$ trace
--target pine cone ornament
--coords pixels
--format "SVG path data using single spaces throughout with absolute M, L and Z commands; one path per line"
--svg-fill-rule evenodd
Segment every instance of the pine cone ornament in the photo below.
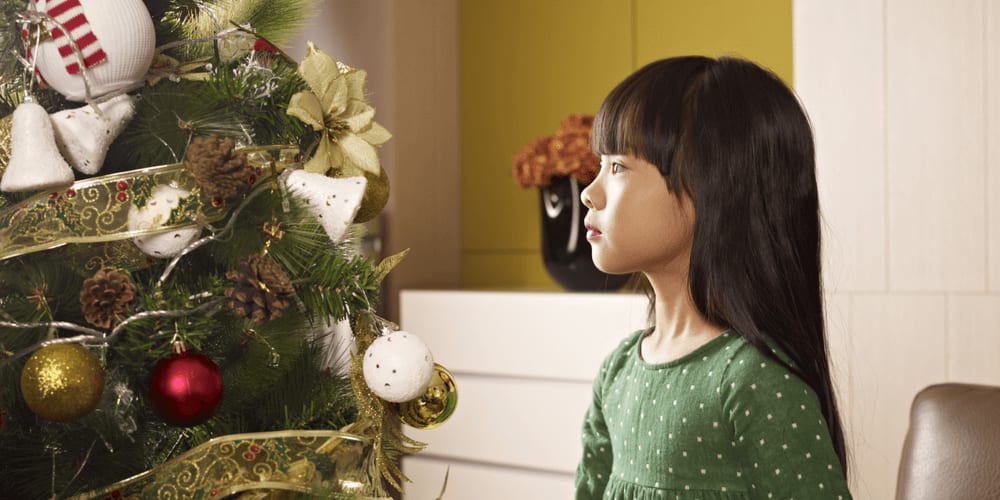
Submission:
M 245 153 L 234 153 L 235 143 L 232 138 L 219 139 L 216 135 L 194 137 L 187 149 L 184 167 L 195 180 L 205 196 L 214 200 L 224 201 L 235 197 L 250 188 L 254 179 L 254 170 L 248 163 Z
M 236 284 L 232 287 L 227 289 L 224 294 L 231 299 L 229 305 L 237 314 L 257 322 L 276 319 L 290 303 L 295 291 L 290 279 L 280 265 L 264 255 L 251 255 L 242 262 L 240 271 L 228 271 L 225 276 Z
M 97 271 L 94 276 L 85 280 L 80 295 L 80 299 L 85 320 L 95 326 L 102 328 L 110 328 L 122 321 L 128 308 L 135 299 L 136 289 L 128 273 L 113 269 L 104 268 Z

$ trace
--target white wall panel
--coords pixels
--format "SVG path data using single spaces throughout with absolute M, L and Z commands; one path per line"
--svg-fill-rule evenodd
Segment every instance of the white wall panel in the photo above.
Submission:
M 603 359 L 627 334 L 646 325 L 646 300 L 643 296 L 620 294 L 481 292 L 463 291 L 404 291 L 401 295 L 401 327 L 420 335 L 430 346 L 437 361 L 449 368 L 455 377 L 459 392 L 459 403 L 453 417 L 438 429 L 422 431 L 406 428 L 407 434 L 430 445 L 418 458 L 406 458 L 403 463 L 414 482 L 409 498 L 435 498 L 443 476 L 442 464 L 453 464 L 447 498 L 505 499 L 512 498 L 569 498 L 573 492 L 572 475 L 579 459 L 582 421 L 592 396 L 592 381 Z
M 830 291 L 874 291 L 886 288 L 885 95 L 883 36 L 883 0 L 851 0 L 832 2 L 821 0 L 803 0 L 794 4 L 794 72 L 795 89 L 808 113 L 814 129 L 817 152 L 817 176 L 824 223 L 825 284 Z
M 584 414 L 591 400 L 592 388 L 591 383 L 571 382 L 553 382 L 525 379 L 504 379 L 454 374 L 459 392 L 458 406 L 453 416 L 443 425 L 435 429 L 420 431 L 407 428 L 405 432 L 413 438 L 430 444 L 422 454 L 431 457 L 457 459 L 566 473 L 574 472 L 582 451 L 581 433 Z
M 431 346 L 436 360 L 455 372 L 584 381 L 591 381 L 604 358 L 628 334 L 646 325 L 646 298 L 638 295 L 622 294 L 403 291 L 402 295 L 401 326 L 418 335 Z
M 448 473 L 447 488 L 443 499 L 496 500 L 548 500 L 569 499 L 573 497 L 574 489 L 573 475 L 566 473 L 555 473 L 492 467 L 476 464 L 425 458 L 418 455 L 404 460 L 404 472 L 412 477 L 421 477 L 420 481 L 407 485 L 405 498 L 409 500 L 431 500 L 438 497 L 446 472 Z
M 886 26 L 888 132 L 889 284 L 891 290 L 908 291 L 983 291 L 986 285 L 985 222 L 985 110 L 983 104 L 984 88 L 984 3 L 980 1 L 933 1 L 887 0 Z M 852 102 L 841 102 L 841 106 L 852 106 Z
M 952 381 L 1000 386 L 1000 327 L 1000 296 L 973 296 L 958 295 L 949 297 L 948 320 L 948 345 L 947 354 L 949 379 Z
M 993 1 L 986 1 L 986 47 L 985 51 L 986 85 L 987 127 L 986 131 L 987 151 L 988 205 L 987 227 L 989 232 L 989 265 L 990 291 L 1000 291 L 1000 3 Z
M 945 311 L 946 298 L 942 295 L 917 295 L 905 296 L 859 295 L 854 297 L 851 306 L 851 328 L 853 340 L 852 385 L 854 391 L 850 426 L 854 431 L 853 470 L 859 472 L 854 492 L 856 498 L 878 500 L 893 498 L 903 440 L 908 426 L 909 408 L 916 393 L 928 385 L 946 380 L 946 361 L 942 355 L 947 347 Z

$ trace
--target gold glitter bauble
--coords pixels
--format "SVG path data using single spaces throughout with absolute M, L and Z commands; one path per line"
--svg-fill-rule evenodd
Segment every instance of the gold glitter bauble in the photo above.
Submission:
M 389 180 L 387 175 L 385 169 L 380 169 L 380 173 L 377 178 L 373 175 L 367 172 L 364 174 L 367 180 L 367 186 L 360 206 L 354 220 L 354 223 L 362 223 L 367 222 L 375 218 L 381 211 L 387 203 L 389 196 Z
M 40 417 L 55 421 L 69 421 L 79 418 L 94 409 L 100 401 L 104 388 L 104 374 L 99 360 L 87 348 L 75 343 L 48 345 L 36 351 L 24 366 L 21 376 L 21 389 L 23 397 L 29 408 Z
M 458 396 L 457 387 L 452 376 L 444 366 L 435 363 L 432 378 L 424 395 L 414 400 L 399 404 L 399 411 L 400 419 L 409 426 L 419 429 L 431 429 L 437 427 L 446 421 L 454 412 L 457 405 Z

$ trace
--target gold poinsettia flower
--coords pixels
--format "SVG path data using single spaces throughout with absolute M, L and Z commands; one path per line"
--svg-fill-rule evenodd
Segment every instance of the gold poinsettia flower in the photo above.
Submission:
M 366 72 L 340 64 L 331 57 L 317 48 L 312 42 L 308 42 L 306 55 L 298 68 L 298 73 L 311 89 L 299 92 L 292 96 L 287 112 L 318 131 L 322 131 L 320 142 L 312 157 L 304 166 L 305 171 L 316 173 L 326 173 L 333 171 L 344 177 L 368 174 L 378 176 L 381 170 L 380 161 L 375 148 L 391 138 L 391 134 L 373 119 L 376 110 L 365 101 Z

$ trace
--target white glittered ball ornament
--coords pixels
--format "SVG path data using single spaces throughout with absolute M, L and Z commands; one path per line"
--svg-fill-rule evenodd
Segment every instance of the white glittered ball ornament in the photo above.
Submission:
M 363 363 L 363 372 L 367 384 L 377 396 L 389 402 L 400 403 L 413 400 L 425 393 L 434 371 L 434 361 L 430 351 L 424 342 L 414 334 L 404 331 L 396 331 L 376 339 L 365 352 Z
M 133 231 L 154 230 L 167 224 L 173 211 L 180 205 L 180 201 L 190 195 L 190 191 L 166 185 L 159 185 L 153 191 L 143 206 L 139 208 L 134 205 L 130 208 L 128 218 L 129 229 Z M 175 256 L 192 243 L 200 236 L 201 227 L 183 227 L 169 231 L 139 236 L 133 239 L 134 243 L 145 253 L 150 256 L 160 258 L 167 258 Z
M 45 13 L 58 20 L 67 28 L 80 49 L 86 65 L 91 97 L 97 97 L 125 88 L 142 81 L 151 63 L 155 48 L 155 30 L 151 16 L 142 0 L 78 0 L 79 5 L 63 0 L 35 0 L 37 11 Z M 66 36 L 54 36 L 38 45 L 36 52 L 37 68 L 48 85 L 71 101 L 84 101 L 87 97 L 82 72 L 77 64 L 78 54 L 71 49 Z M 48 28 L 58 29 L 53 23 L 47 23 Z

